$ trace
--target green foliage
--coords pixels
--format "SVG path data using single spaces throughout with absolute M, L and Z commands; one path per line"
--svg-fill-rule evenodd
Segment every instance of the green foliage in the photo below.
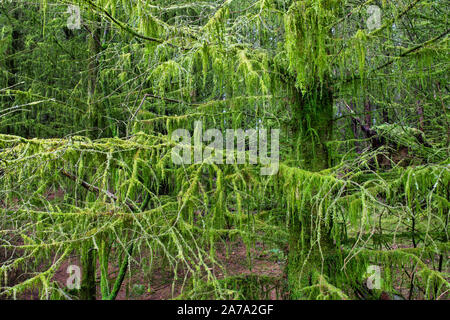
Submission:
M 278 297 L 310 299 L 361 299 L 359 292 L 367 276 L 367 266 L 376 265 L 382 267 L 382 288 L 371 293 L 377 299 L 382 291 L 409 293 L 409 298 L 444 299 L 448 290 L 449 145 L 448 90 L 448 29 L 442 14 L 449 5 L 442 1 L 391 1 L 303 0 L 151 1 L 82 0 L 69 2 L 80 6 L 84 28 L 77 30 L 66 29 L 66 16 L 59 14 L 66 2 L 0 4 L 0 133 L 0 246 L 9 256 L 0 266 L 0 294 L 14 299 L 37 287 L 41 299 L 79 299 L 79 292 L 69 292 L 53 279 L 57 271 L 70 256 L 80 260 L 84 270 L 93 269 L 81 292 L 95 281 L 97 270 L 102 299 L 114 299 L 125 284 L 137 295 L 143 294 L 143 284 L 126 284 L 137 270 L 145 270 L 144 275 L 149 282 L 156 269 L 170 272 L 173 298 L 205 298 L 268 299 L 274 287 Z M 171 133 L 179 127 L 193 131 L 196 120 L 205 127 L 221 129 L 280 128 L 280 169 L 274 176 L 260 176 L 259 166 L 198 163 L 181 166 L 173 165 Z M 285 266 L 288 282 L 277 276 L 230 274 L 217 252 L 234 240 L 245 243 L 251 265 L 251 251 L 257 241 L 267 243 Z M 380 5 L 383 19 L 380 29 L 367 30 L 367 5 Z M 8 281 L 15 270 L 27 275 L 15 284 Z

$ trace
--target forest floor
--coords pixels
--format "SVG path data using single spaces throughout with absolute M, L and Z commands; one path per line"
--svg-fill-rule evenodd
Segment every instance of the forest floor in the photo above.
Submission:
M 279 254 L 270 250 L 262 244 L 256 243 L 255 248 L 250 249 L 251 259 L 250 261 L 245 244 L 241 241 L 237 241 L 224 245 L 219 245 L 216 250 L 217 260 L 224 268 L 212 271 L 218 279 L 224 278 L 224 273 L 228 276 L 267 276 L 281 279 L 283 275 L 284 262 L 279 260 Z M 161 269 L 156 269 L 151 272 L 150 278 L 146 276 L 143 270 L 133 270 L 131 275 L 126 277 L 116 299 L 121 300 L 131 299 L 138 300 L 162 300 L 175 298 L 181 292 L 182 286 L 182 280 L 174 281 L 174 275 Z M 57 282 L 60 288 L 65 288 L 69 275 L 67 272 L 69 265 L 81 266 L 79 256 L 71 256 L 62 263 L 56 272 L 52 280 Z M 19 270 L 8 280 L 8 285 L 10 286 L 20 282 L 29 277 Z M 32 300 L 39 299 L 39 294 L 37 289 L 27 291 L 17 298 L 27 300 Z M 118 266 L 111 264 L 109 266 L 109 274 L 110 278 L 115 278 L 118 272 Z M 270 291 L 270 299 L 280 299 L 275 288 Z M 98 282 L 97 299 L 101 299 L 100 287 Z M 100 279 L 100 273 L 97 273 L 97 279 Z

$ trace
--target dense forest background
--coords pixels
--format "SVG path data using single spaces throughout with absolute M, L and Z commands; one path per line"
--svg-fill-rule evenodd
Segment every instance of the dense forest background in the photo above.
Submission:
M 449 58 L 449 2 L 437 0 L 360 0 L 122 0 L 38 1 L 0 0 L 0 294 L 2 298 L 79 299 L 153 298 L 224 299 L 449 299 L 449 235 L 448 230 L 450 191 Z M 274 175 L 261 175 L 261 163 L 221 164 L 196 161 L 181 166 L 173 163 L 171 156 L 176 144 L 171 134 L 179 128 L 194 133 L 199 122 L 204 128 L 229 129 L 279 129 L 279 166 Z M 81 271 L 81 282 L 75 278 L 77 265 Z M 166 295 L 156 295 L 162 287 L 167 289 Z M 67 287 L 67 277 L 76 285 Z

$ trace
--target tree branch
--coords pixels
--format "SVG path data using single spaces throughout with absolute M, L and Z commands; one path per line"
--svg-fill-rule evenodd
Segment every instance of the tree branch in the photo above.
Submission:
M 74 181 L 79 183 L 81 186 L 89 191 L 93 192 L 97 194 L 101 194 L 102 193 L 106 195 L 106 196 L 114 201 L 118 201 L 119 200 L 117 196 L 107 190 L 104 190 L 97 187 L 85 181 L 79 179 L 74 175 L 64 170 L 61 170 L 60 173 L 64 176 Z M 125 204 L 134 212 L 136 212 L 137 208 L 130 202 L 125 200 Z

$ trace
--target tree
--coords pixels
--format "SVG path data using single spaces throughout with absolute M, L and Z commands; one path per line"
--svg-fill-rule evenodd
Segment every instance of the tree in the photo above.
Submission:
M 384 267 L 384 291 L 394 292 L 392 268 L 402 265 L 408 273 L 410 298 L 418 287 L 426 297 L 438 299 L 449 285 L 442 271 L 448 247 L 448 118 L 446 111 L 448 63 L 446 57 L 449 30 L 441 18 L 444 3 L 415 0 L 395 1 L 280 0 L 234 1 L 176 1 L 132 2 L 80 0 L 71 3 L 80 6 L 91 23 L 87 78 L 89 120 L 77 123 L 78 129 L 101 129 L 101 140 L 78 137 L 56 140 L 34 140 L 1 135 L 3 167 L 2 189 L 7 197 L 2 213 L 14 216 L 16 226 L 7 237 L 23 236 L 25 245 L 2 245 L 6 248 L 18 248 L 33 258 L 39 249 L 50 255 L 82 251 L 93 270 L 83 284 L 95 282 L 95 254 L 100 262 L 102 298 L 114 298 L 123 281 L 135 251 L 145 258 L 144 249 L 166 261 L 176 278 L 181 275 L 187 288 L 182 294 L 190 298 L 206 296 L 211 287 L 215 297 L 244 297 L 242 276 L 219 279 L 209 266 L 216 266 L 215 249 L 220 241 L 241 238 L 249 248 L 257 238 L 287 250 L 287 290 L 291 298 L 330 299 L 368 298 L 362 284 L 368 265 L 378 264 Z M 281 162 L 276 176 L 260 176 L 259 166 L 194 162 L 181 167 L 171 162 L 172 134 L 176 129 L 194 130 L 199 120 L 204 128 L 230 129 L 281 128 Z M 9 294 L 39 282 L 46 290 L 57 264 L 52 264 L 44 275 L 5 290 Z M 110 284 L 108 269 L 111 252 L 118 252 L 117 261 L 121 268 L 114 284 Z M 51 188 L 62 188 L 67 191 L 65 199 L 56 206 L 43 195 Z M 398 236 L 405 244 L 410 238 L 414 248 L 394 248 Z M 13 174 L 30 184 L 11 186 Z M 424 262 L 425 256 L 439 261 L 435 268 Z M 16 268 L 19 261 L 2 266 L 3 271 Z M 23 229 L 27 221 L 33 226 L 31 233 Z M 43 158 L 49 163 L 34 167 Z M 108 26 L 101 36 L 99 25 Z M 24 161 L 29 157 L 36 159 L 28 165 Z M 4 231 L 11 223 L 4 220 Z M 67 105 L 71 99 L 60 98 Z M 19 194 L 22 200 L 15 206 Z

